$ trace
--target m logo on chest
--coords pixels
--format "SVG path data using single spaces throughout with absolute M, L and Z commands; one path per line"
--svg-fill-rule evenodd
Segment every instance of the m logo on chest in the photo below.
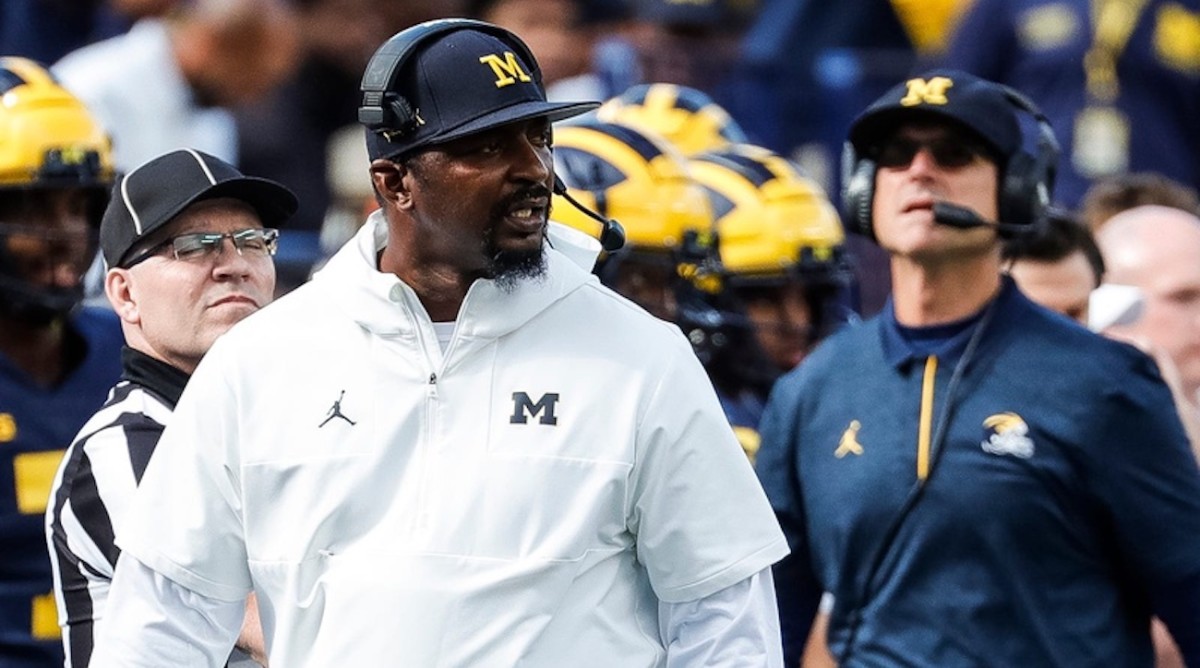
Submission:
M 537 417 L 539 424 L 554 426 L 558 423 L 555 413 L 555 408 L 559 397 L 558 393 L 544 393 L 538 401 L 534 402 L 526 392 L 513 392 L 512 396 L 513 402 L 513 412 L 510 418 L 510 424 L 527 424 L 530 417 Z

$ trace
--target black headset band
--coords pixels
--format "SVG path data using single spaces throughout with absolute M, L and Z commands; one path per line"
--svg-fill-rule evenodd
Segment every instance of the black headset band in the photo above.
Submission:
M 1051 150 L 1057 155 L 1061 151 L 1059 143 L 1048 118 L 1040 108 L 1029 98 L 1018 90 L 1005 85 L 1001 85 L 1006 97 L 1014 106 L 1030 115 L 1037 122 L 1040 143 L 1044 144 L 1044 150 Z M 1043 146 L 1039 146 L 1039 150 L 1043 150 Z
M 364 111 L 378 112 L 384 94 L 391 92 L 397 75 L 407 61 L 419 47 L 440 36 L 461 30 L 474 30 L 494 36 L 519 51 L 519 56 L 531 69 L 530 75 L 537 85 L 541 86 L 541 70 L 528 46 L 512 32 L 486 22 L 470 19 L 451 18 L 433 21 L 397 33 L 375 51 L 365 70 L 360 86 L 363 101 L 359 111 L 360 121 L 365 122 L 362 117 Z

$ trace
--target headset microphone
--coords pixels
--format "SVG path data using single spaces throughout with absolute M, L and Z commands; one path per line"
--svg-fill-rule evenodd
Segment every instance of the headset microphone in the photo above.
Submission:
M 992 225 L 980 215 L 970 208 L 940 201 L 933 204 L 934 222 L 959 229 L 971 229 L 981 227 L 988 227 Z
M 554 180 L 553 192 L 561 196 L 569 203 L 585 215 L 600 223 L 603 227 L 599 238 L 602 248 L 607 252 L 612 253 L 622 248 L 625 244 L 626 238 L 624 228 L 614 219 L 604 217 L 583 206 L 570 195 L 566 186 L 559 176 L 555 175 Z
M 933 203 L 933 216 L 936 223 L 963 230 L 987 227 L 1014 234 L 1021 234 L 1031 232 L 1034 225 L 1017 225 L 988 221 L 979 214 L 970 208 L 942 201 Z

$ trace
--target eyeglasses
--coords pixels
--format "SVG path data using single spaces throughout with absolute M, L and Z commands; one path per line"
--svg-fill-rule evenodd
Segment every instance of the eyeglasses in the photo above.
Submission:
M 175 236 L 156 244 L 123 265 L 126 268 L 130 268 L 161 252 L 169 247 L 175 260 L 198 262 L 210 260 L 218 256 L 223 248 L 223 240 L 228 237 L 239 255 L 260 258 L 273 256 L 277 249 L 279 230 L 272 228 L 253 228 L 239 231 L 223 233 L 199 232 Z
M 960 169 L 974 162 L 977 158 L 989 156 L 989 151 L 981 143 L 959 136 L 939 137 L 927 140 L 918 140 L 907 137 L 900 136 L 890 138 L 877 148 L 875 158 L 876 163 L 879 167 L 899 169 L 909 167 L 918 152 L 923 149 L 927 150 L 939 167 L 946 169 Z

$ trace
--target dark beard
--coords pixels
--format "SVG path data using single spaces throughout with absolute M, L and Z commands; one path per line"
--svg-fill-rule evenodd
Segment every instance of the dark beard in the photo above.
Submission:
M 484 251 L 488 260 L 484 275 L 494 281 L 497 287 L 505 293 L 512 293 L 523 279 L 542 279 L 547 271 L 547 261 L 545 251 L 548 229 L 543 227 L 542 242 L 536 250 L 511 251 L 497 248 L 494 237 L 495 223 L 485 232 L 483 240 Z M 499 204 L 494 210 L 492 215 L 493 221 L 499 221 L 510 209 L 514 203 L 540 196 L 548 196 L 548 189 L 539 185 L 520 191 Z
M 547 263 L 544 240 L 547 233 L 543 232 L 543 244 L 535 250 L 525 251 L 508 251 L 497 249 L 494 244 L 494 239 L 489 229 L 484 241 L 489 260 L 485 271 L 500 290 L 506 293 L 512 293 L 523 279 L 542 279 L 547 271 Z

